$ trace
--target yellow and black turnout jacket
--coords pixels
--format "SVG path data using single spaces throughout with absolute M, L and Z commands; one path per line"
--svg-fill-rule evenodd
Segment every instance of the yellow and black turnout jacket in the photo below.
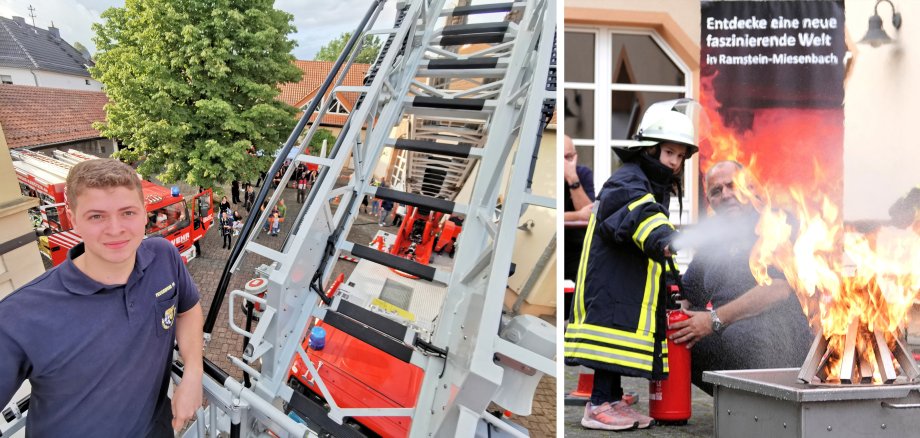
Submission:
M 637 162 L 629 162 L 615 172 L 604 185 L 589 221 L 580 261 L 570 322 L 565 332 L 565 357 L 567 365 L 577 364 L 638 377 L 661 379 L 668 373 L 665 306 L 666 293 L 662 292 L 666 275 L 666 266 L 663 250 L 674 236 L 675 231 L 669 220 L 668 206 L 673 175 L 669 169 L 643 153 Z

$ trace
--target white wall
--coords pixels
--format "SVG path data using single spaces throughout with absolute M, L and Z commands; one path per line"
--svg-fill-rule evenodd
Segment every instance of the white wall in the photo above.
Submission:
M 920 161 L 920 136 L 917 131 L 920 97 L 920 22 L 920 2 L 909 0 L 894 0 L 905 22 L 898 33 L 891 27 L 891 10 L 887 4 L 879 5 L 879 13 L 883 20 L 885 31 L 897 41 L 893 44 L 876 48 L 859 44 L 855 45 L 852 69 L 847 80 L 845 101 L 844 216 L 847 220 L 866 219 L 887 219 L 889 207 L 912 187 L 920 183 L 920 172 L 916 169 Z M 850 38 L 856 41 L 861 40 L 868 28 L 868 19 L 873 14 L 874 2 L 862 0 L 846 0 L 846 25 Z
M 102 84 L 88 77 L 69 75 L 44 71 L 5 67 L 0 67 L 0 75 L 8 75 L 12 77 L 14 85 L 36 86 L 51 88 L 57 88 L 90 91 L 102 91 Z M 86 84 L 86 80 L 89 80 L 89 85 Z
M 6 75 L 10 76 L 14 85 L 18 85 L 35 86 L 37 79 L 31 74 L 29 70 L 23 69 L 4 67 L 0 67 L 0 75 Z

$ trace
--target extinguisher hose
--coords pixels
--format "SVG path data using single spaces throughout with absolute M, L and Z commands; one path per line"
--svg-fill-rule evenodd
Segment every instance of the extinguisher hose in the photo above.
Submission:
M 678 296 L 677 300 L 684 298 L 684 295 L 680 279 L 680 274 L 674 261 L 673 257 L 668 257 L 667 260 L 670 273 L 673 282 L 676 288 L 676 291 Z M 669 296 L 669 300 L 676 299 L 672 296 Z

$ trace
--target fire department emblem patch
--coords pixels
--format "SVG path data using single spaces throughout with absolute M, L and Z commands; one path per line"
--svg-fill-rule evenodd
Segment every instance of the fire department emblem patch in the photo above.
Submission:
M 176 306 L 174 305 L 165 310 L 163 317 L 161 320 L 161 324 L 164 330 L 169 330 L 173 324 L 175 319 L 175 314 Z

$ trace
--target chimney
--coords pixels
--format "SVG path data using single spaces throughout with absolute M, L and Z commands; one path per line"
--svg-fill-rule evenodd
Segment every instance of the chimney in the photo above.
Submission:
M 59 29 L 55 27 L 52 26 L 48 28 L 49 32 L 54 39 L 61 39 Z
M 21 26 L 25 25 L 24 17 L 15 16 L 11 17 L 13 18 L 14 22 Z

